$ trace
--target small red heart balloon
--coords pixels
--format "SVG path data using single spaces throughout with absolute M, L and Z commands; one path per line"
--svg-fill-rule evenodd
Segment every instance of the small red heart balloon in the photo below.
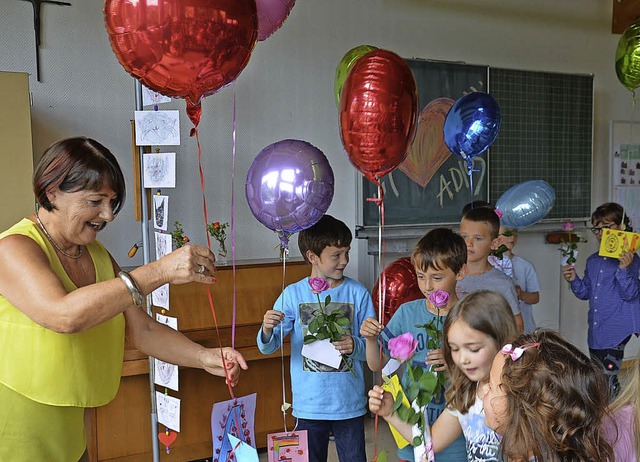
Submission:
M 255 0 L 163 0 L 159 2 L 132 0 L 105 0 L 104 13 L 105 22 L 111 45 L 120 64 L 131 74 L 149 88 L 169 97 L 185 98 L 191 108 L 190 119 L 199 121 L 199 112 L 193 108 L 199 108 L 201 98 L 213 94 L 222 87 L 234 81 L 247 64 L 257 39 L 257 13 Z
M 404 303 L 422 298 L 425 298 L 419 287 L 414 267 L 409 257 L 403 257 L 396 260 L 386 267 L 383 272 L 385 279 L 383 309 L 383 324 L 387 324 L 398 308 Z M 376 282 L 372 295 L 374 305 L 378 310 L 379 304 L 379 293 L 381 284 L 382 274 Z
M 386 50 L 374 50 L 359 58 L 350 71 L 344 83 L 340 99 L 340 131 L 343 144 L 353 165 L 370 180 L 374 182 L 397 167 L 404 159 L 414 138 L 418 117 L 418 101 L 417 86 L 411 70 L 406 61 L 394 53 Z

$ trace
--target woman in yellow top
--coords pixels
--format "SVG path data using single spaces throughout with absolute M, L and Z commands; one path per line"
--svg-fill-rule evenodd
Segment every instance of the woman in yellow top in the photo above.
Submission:
M 86 444 L 83 421 L 84 408 L 104 405 L 113 399 L 119 386 L 125 336 L 140 351 L 172 364 L 204 369 L 214 375 L 227 378 L 235 386 L 241 369 L 248 366 L 241 354 L 231 348 L 207 349 L 191 341 L 178 332 L 152 319 L 142 308 L 143 297 L 165 283 L 178 284 L 193 282 L 213 284 L 214 256 L 206 247 L 187 245 L 158 260 L 125 273 L 121 270 L 104 247 L 96 240 L 97 234 L 120 212 L 125 196 L 125 181 L 117 161 L 110 151 L 92 139 L 72 138 L 55 143 L 45 153 L 34 173 L 34 191 L 38 206 L 35 214 L 21 221 L 0 235 L 0 461 L 44 460 L 65 462 L 86 460 Z

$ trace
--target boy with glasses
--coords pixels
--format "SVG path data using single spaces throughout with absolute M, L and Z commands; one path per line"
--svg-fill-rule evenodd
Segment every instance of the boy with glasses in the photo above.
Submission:
M 580 299 L 589 301 L 588 326 L 588 344 L 591 356 L 602 364 L 605 373 L 609 379 L 609 385 L 612 398 L 618 394 L 620 386 L 617 377 L 624 355 L 624 349 L 631 336 L 640 333 L 640 259 L 633 252 L 627 250 L 622 252 L 619 258 L 603 257 L 596 252 L 587 259 L 584 277 L 579 279 L 573 265 L 563 266 L 562 271 L 565 279 L 571 283 L 571 291 Z M 616 230 L 632 231 L 629 219 L 622 206 L 616 203 L 605 203 L 594 211 L 591 218 L 592 230 L 599 243 L 602 238 L 602 230 L 608 228 Z

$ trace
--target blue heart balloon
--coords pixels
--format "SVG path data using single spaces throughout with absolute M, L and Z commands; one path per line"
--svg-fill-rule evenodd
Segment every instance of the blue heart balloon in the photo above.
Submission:
M 472 92 L 458 99 L 451 108 L 446 117 L 443 131 L 445 143 L 451 152 L 460 156 L 470 164 L 473 158 L 487 150 L 493 143 L 498 135 L 501 119 L 499 106 L 491 95 L 481 92 Z
M 554 188 L 548 183 L 542 180 L 530 180 L 518 184 L 510 188 L 502 194 L 496 203 L 496 209 L 502 212 L 501 223 L 504 227 L 519 229 L 532 225 L 545 217 L 554 205 L 556 196 Z

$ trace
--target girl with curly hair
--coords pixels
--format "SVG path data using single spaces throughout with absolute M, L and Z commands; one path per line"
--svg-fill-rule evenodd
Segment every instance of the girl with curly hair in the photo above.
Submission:
M 486 426 L 482 412 L 484 385 L 488 381 L 493 359 L 503 343 L 516 336 L 516 327 L 515 320 L 508 303 L 500 293 L 489 291 L 477 291 L 469 294 L 454 306 L 448 314 L 443 329 L 444 336 L 443 349 L 444 357 L 449 375 L 450 385 L 445 394 L 447 405 L 446 411 L 441 414 L 430 429 L 433 450 L 439 460 L 437 453 L 448 447 L 455 439 L 464 434 L 466 445 L 468 462 L 499 462 L 503 460 L 499 453 L 500 437 L 491 429 Z M 377 385 L 369 393 L 369 406 L 372 412 L 377 412 L 404 436 L 407 440 L 411 441 L 412 435 L 411 425 L 401 419 L 393 411 L 393 397 Z
M 603 428 L 603 422 L 609 422 L 606 411 L 609 398 L 607 380 L 596 363 L 554 332 L 539 330 L 531 334 L 523 334 L 512 343 L 506 344 L 495 357 L 484 396 L 485 423 L 502 436 L 501 448 L 503 456 L 511 462 L 543 461 L 548 462 L 578 462 L 613 461 L 613 451 Z

